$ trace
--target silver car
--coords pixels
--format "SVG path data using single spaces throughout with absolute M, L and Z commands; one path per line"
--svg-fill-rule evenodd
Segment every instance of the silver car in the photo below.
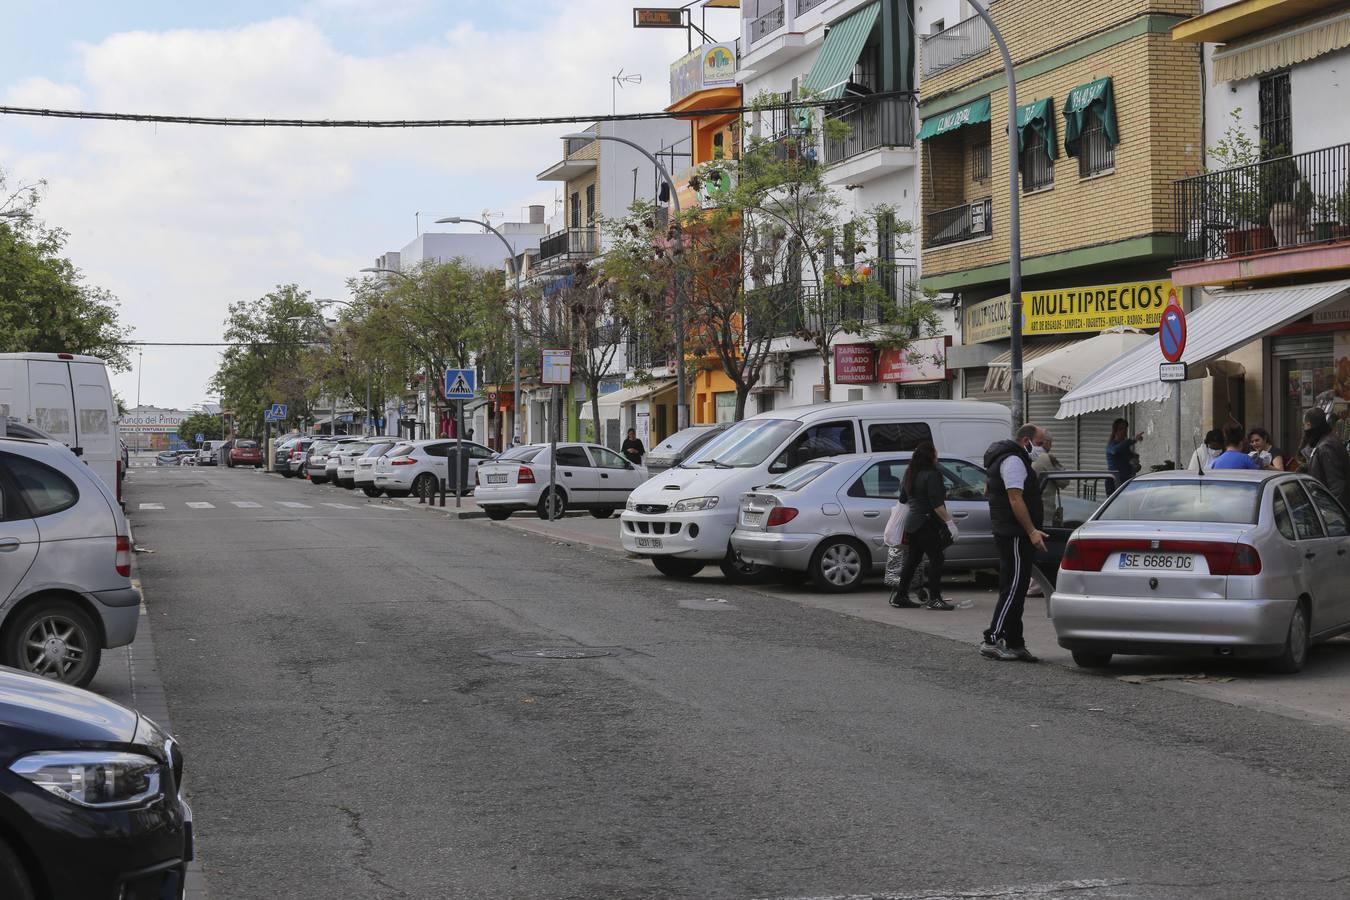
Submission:
M 1274 471 L 1211 470 L 1205 473 L 1165 472 L 1139 476 L 1114 495 L 1068 542 L 1049 610 L 1060 643 L 1081 667 L 1105 667 L 1115 653 L 1268 658 L 1277 671 L 1292 673 L 1302 669 L 1310 645 L 1350 630 L 1350 593 L 1346 589 L 1350 560 L 1350 515 L 1323 485 L 1308 476 Z
M 98 670 L 102 649 L 130 644 L 137 630 L 140 594 L 130 581 L 132 550 L 127 522 L 113 493 L 93 471 L 58 442 L 0 438 L 0 635 L 0 664 L 79 686 L 87 685 Z

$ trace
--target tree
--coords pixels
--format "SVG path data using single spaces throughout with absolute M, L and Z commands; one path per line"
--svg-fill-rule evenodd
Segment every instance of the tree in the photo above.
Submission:
M 196 444 L 196 434 L 202 434 L 204 440 L 222 440 L 224 437 L 221 416 L 204 413 L 195 413 L 182 421 L 178 429 L 178 436 L 190 444 Z
M 114 371 L 125 371 L 130 365 L 126 344 L 130 329 L 119 321 L 119 300 L 106 289 L 87 284 L 81 271 L 62 254 L 68 235 L 63 229 L 46 226 L 35 217 L 44 183 L 8 188 L 4 172 L 0 170 L 0 211 L 21 211 L 24 216 L 0 219 L 0 352 L 65 352 L 96 356 L 106 361 Z

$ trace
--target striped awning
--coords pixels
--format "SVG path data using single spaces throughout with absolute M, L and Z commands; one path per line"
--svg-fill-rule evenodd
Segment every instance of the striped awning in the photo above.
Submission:
M 879 0 L 861 8 L 842 20 L 831 25 L 827 32 L 815 62 L 805 80 L 804 88 L 823 100 L 834 100 L 840 97 L 856 66 L 866 43 L 879 17 L 881 4 Z
M 1297 64 L 1350 46 L 1350 11 L 1341 11 L 1335 15 L 1316 20 L 1300 26 L 1254 40 L 1230 43 L 1215 51 L 1213 58 L 1214 81 L 1218 83 L 1243 80 Z
M 1036 360 L 1081 341 L 1085 338 L 1082 335 L 1070 338 L 1064 338 L 1037 343 L 1023 345 L 1023 374 L 1025 379 L 1028 372 L 1033 370 Z M 985 385 L 985 392 L 1009 391 L 1011 387 L 1011 349 L 990 360 Z

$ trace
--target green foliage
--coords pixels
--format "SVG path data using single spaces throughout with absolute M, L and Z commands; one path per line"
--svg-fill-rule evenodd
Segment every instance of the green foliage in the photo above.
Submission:
M 178 429 L 178 436 L 188 443 L 195 445 L 197 433 L 203 434 L 204 440 L 222 440 L 224 437 L 222 429 L 222 421 L 220 416 L 203 413 L 197 413 L 183 420 Z

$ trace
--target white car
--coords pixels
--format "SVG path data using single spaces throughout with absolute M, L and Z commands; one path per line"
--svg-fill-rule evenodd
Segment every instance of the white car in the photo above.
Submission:
M 441 438 L 432 440 L 406 441 L 399 444 L 377 459 L 374 468 L 374 487 L 392 497 L 402 497 L 414 493 L 430 496 L 440 490 L 440 480 L 448 477 L 450 473 L 449 459 L 455 455 L 457 440 Z M 465 487 L 470 488 L 474 483 L 474 474 L 479 465 L 494 458 L 495 454 L 489 447 L 467 440 L 462 442 L 463 453 L 468 456 L 468 474 Z
M 354 473 L 352 477 L 355 488 L 362 491 L 366 496 L 374 498 L 381 496 L 382 490 L 375 485 L 375 466 L 378 460 L 401 442 L 388 437 L 380 438 L 362 455 L 355 458 L 354 463 Z
M 383 445 L 386 450 L 396 442 L 391 439 L 379 437 L 370 437 L 349 444 L 341 445 L 330 452 L 330 460 L 335 458 L 337 462 L 333 477 L 334 484 L 349 489 L 357 487 L 356 480 L 357 463 L 371 448 Z M 370 476 L 373 481 L 373 468 Z
M 551 511 L 547 495 L 550 473 L 550 448 L 546 443 L 518 447 L 478 467 L 475 500 L 491 520 L 505 520 L 512 512 L 534 509 L 541 519 L 555 518 L 569 508 L 586 509 L 596 518 L 604 519 L 623 508 L 631 492 L 647 479 L 645 467 L 632 463 L 608 448 L 596 444 L 560 443 L 557 447 L 556 480 Z

